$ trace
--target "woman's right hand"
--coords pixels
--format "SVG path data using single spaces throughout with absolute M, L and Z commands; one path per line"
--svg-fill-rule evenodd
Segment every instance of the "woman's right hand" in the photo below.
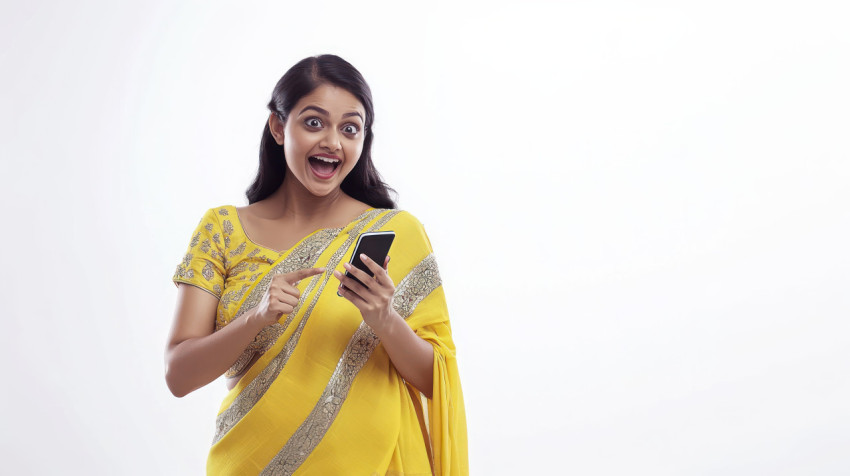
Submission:
M 296 287 L 299 281 L 325 272 L 325 268 L 306 268 L 289 273 L 274 275 L 261 301 L 252 311 L 251 317 L 264 327 L 277 323 L 282 315 L 291 313 L 300 299 L 300 292 Z

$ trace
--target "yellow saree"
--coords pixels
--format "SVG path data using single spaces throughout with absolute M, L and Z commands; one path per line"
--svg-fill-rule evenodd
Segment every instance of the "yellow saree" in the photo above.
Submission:
M 299 282 L 300 300 L 293 312 L 263 330 L 227 374 L 238 375 L 256 354 L 261 355 L 223 400 L 206 468 L 209 475 L 282 475 L 286 474 L 347 475 L 468 475 L 465 412 L 446 303 L 432 247 L 421 223 L 407 211 L 371 208 L 344 227 L 317 230 L 286 251 L 275 251 L 256 244 L 245 234 L 234 206 L 223 206 L 208 210 L 193 234 L 188 250 L 172 280 L 197 286 L 220 298 L 215 329 L 220 329 L 258 304 L 274 275 L 311 267 L 327 267 L 327 272 Z M 356 239 L 364 231 L 395 230 L 388 272 L 396 286 L 392 305 L 418 335 L 434 347 L 433 396 L 427 400 L 397 373 L 377 337 L 362 320 L 358 308 L 335 293 L 338 283 L 332 274 L 334 269 L 344 272 L 343 263 L 349 261 Z

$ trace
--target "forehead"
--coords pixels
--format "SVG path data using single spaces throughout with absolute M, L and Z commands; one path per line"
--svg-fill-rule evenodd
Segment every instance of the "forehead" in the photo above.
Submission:
M 350 112 L 359 112 L 365 116 L 365 109 L 359 100 L 353 95 L 345 89 L 332 85 L 322 84 L 306 96 L 302 97 L 295 106 L 293 112 L 300 114 L 302 109 L 307 106 L 317 106 L 327 111 L 333 116 L 340 116 L 345 113 Z

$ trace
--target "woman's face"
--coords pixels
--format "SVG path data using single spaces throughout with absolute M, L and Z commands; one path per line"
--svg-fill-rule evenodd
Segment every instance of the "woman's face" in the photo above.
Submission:
M 287 164 L 294 177 L 314 196 L 325 196 L 337 189 L 356 164 L 362 152 L 364 140 L 365 109 L 358 99 L 346 90 L 335 86 L 323 84 L 297 102 L 282 128 L 275 114 L 270 115 L 270 126 L 277 143 L 283 145 Z

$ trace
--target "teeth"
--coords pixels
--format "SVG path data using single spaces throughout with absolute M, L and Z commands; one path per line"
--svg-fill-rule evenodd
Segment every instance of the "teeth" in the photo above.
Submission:
M 324 157 L 314 156 L 312 156 L 312 158 L 323 161 L 328 163 L 332 163 L 334 164 L 339 162 L 341 160 L 337 159 L 333 159 Z

